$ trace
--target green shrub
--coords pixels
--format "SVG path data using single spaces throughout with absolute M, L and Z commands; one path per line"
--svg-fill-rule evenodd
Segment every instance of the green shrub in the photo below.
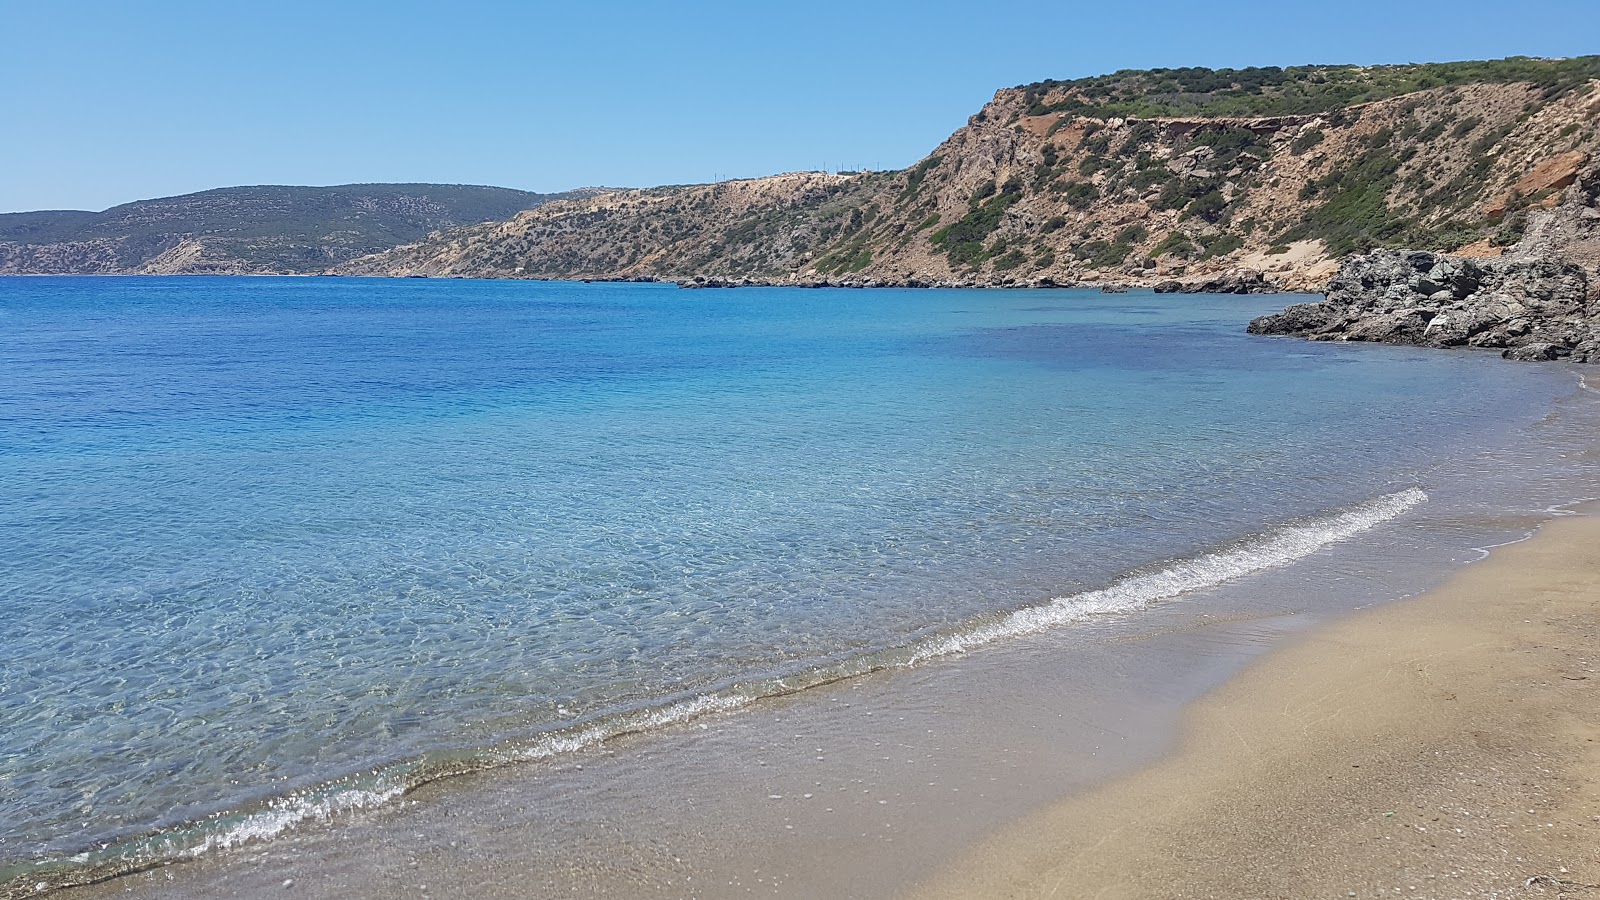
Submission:
M 1303 132 L 1294 138 L 1290 145 L 1290 152 L 1297 156 L 1301 154 L 1325 140 L 1325 132 L 1319 128 L 1314 128 Z
M 1142 192 L 1158 184 L 1164 184 L 1173 177 L 1173 173 L 1163 165 L 1137 172 L 1129 182 L 1134 187 Z
M 1286 244 L 1276 244 L 1266 249 L 1265 255 L 1280 255 L 1287 254 L 1291 248 Z
M 1116 243 L 1135 244 L 1142 242 L 1148 237 L 1148 229 L 1139 224 L 1132 224 L 1125 227 L 1118 232 L 1114 239 Z
M 1174 230 L 1168 233 L 1151 251 L 1152 257 L 1159 257 L 1170 254 L 1185 258 L 1191 257 L 1198 249 L 1183 232 Z
M 1134 127 L 1117 151 L 1115 156 L 1125 159 L 1136 154 L 1142 146 L 1155 140 L 1158 134 L 1155 128 L 1148 123 L 1141 122 Z
M 1064 199 L 1071 207 L 1078 209 L 1086 208 L 1094 203 L 1100 196 L 1100 190 L 1090 182 L 1075 182 L 1066 186 L 1061 192 Z
M 902 198 L 911 197 L 918 193 L 928 173 L 942 162 L 942 156 L 935 155 L 929 157 L 910 169 L 907 176 L 907 185 L 902 194 Z
M 993 263 L 993 269 L 1000 271 L 1005 271 L 1015 269 L 1027 261 L 1026 257 L 1021 251 L 1014 249 L 996 259 Z
M 1153 202 L 1154 207 L 1158 209 L 1180 209 L 1186 206 L 1195 198 L 1217 190 L 1221 183 L 1220 179 L 1194 179 L 1174 178 L 1167 182 Z
M 982 242 L 997 229 L 1006 211 L 1020 199 L 1020 194 L 1007 192 L 993 196 L 982 202 L 975 202 L 969 212 L 958 221 L 935 232 L 930 238 L 930 243 L 936 246 L 944 247 L 952 263 L 976 264 L 986 258 Z
M 1244 242 L 1242 238 L 1235 234 L 1224 233 L 1201 239 L 1202 247 L 1202 252 L 1200 256 L 1202 260 L 1225 255 L 1241 248 Z
M 1600 77 L 1600 56 L 1565 59 L 1511 58 L 1497 60 L 1373 66 L 1323 65 L 1213 69 L 1197 67 L 1124 70 L 1112 74 L 1066 81 L 1045 81 L 1019 87 L 1031 114 L 1040 115 L 1053 112 L 1095 117 L 1256 116 L 1307 114 L 1333 115 L 1355 104 L 1395 97 L 1425 89 L 1468 84 L 1528 82 L 1537 86 L 1545 100 L 1588 89 L 1590 79 Z M 1044 97 L 1054 92 L 1059 98 L 1046 103 Z
M 1124 243 L 1114 242 L 1104 247 L 1092 256 L 1090 260 L 1091 264 L 1098 268 L 1109 268 L 1121 264 L 1132 251 L 1132 247 Z
M 1229 125 L 1204 128 L 1193 136 L 1192 143 L 1197 146 L 1205 146 L 1213 148 L 1219 158 L 1233 158 L 1243 151 L 1259 146 L 1261 140 L 1254 132 L 1247 128 Z
M 1207 222 L 1214 223 L 1220 221 L 1227 207 L 1227 202 L 1219 190 L 1212 190 L 1192 200 L 1184 209 L 1183 218 L 1197 218 Z
M 1316 238 L 1326 241 L 1330 254 L 1337 256 L 1381 246 L 1390 246 L 1409 229 L 1410 223 L 1388 210 L 1385 198 L 1394 183 L 1399 164 L 1393 155 L 1383 150 L 1374 150 L 1359 157 L 1347 167 L 1330 173 L 1307 187 L 1325 198 L 1323 203 L 1307 212 L 1302 221 L 1279 236 L 1280 243 Z
M 952 244 L 947 251 L 948 258 L 952 265 L 964 265 L 975 266 L 987 259 L 988 255 L 983 246 L 980 242 L 969 241 Z

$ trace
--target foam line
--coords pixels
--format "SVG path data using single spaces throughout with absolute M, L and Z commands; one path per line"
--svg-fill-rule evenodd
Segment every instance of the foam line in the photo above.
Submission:
M 1335 542 L 1342 541 L 1395 517 L 1428 499 L 1426 494 L 1416 487 L 1363 502 L 1332 515 L 1290 524 L 1238 542 L 1230 547 L 1191 559 L 1169 563 L 1155 570 L 1127 576 L 1105 588 L 1053 599 L 1045 604 L 1014 611 L 998 621 L 932 640 L 915 650 L 907 664 L 914 664 L 938 657 L 964 652 L 1002 639 L 1031 634 L 1105 614 L 1139 611 L 1155 603 L 1300 560 Z
M 1062 597 L 948 634 L 787 676 L 730 684 L 719 690 L 645 706 L 525 740 L 432 759 L 420 759 L 271 800 L 252 812 L 220 816 L 104 849 L 0 871 L 0 900 L 27 897 L 49 889 L 88 882 L 273 837 L 303 822 L 382 805 L 427 782 L 452 775 L 579 752 L 621 735 L 650 731 L 707 715 L 733 711 L 765 697 L 787 694 L 894 666 L 911 666 L 1006 639 L 1031 634 L 1105 615 L 1137 612 L 1157 603 L 1291 563 L 1390 520 L 1428 499 L 1423 490 L 1412 488 L 1372 499 L 1330 514 L 1285 524 L 1193 558 L 1166 562 L 1129 574 L 1106 587 Z

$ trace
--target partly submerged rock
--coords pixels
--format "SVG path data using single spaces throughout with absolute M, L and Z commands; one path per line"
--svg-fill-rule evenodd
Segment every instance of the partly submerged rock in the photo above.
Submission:
M 1232 294 L 1283 293 L 1283 288 L 1267 279 L 1262 272 L 1245 269 L 1239 269 L 1205 279 L 1186 282 L 1174 280 L 1163 281 L 1154 286 L 1155 293 L 1219 293 Z
M 1584 269 L 1574 263 L 1542 258 L 1471 259 L 1420 251 L 1380 250 L 1346 259 L 1330 283 L 1325 301 L 1298 305 L 1250 322 L 1250 333 L 1292 335 L 1317 340 L 1373 341 L 1442 348 L 1463 346 L 1500 349 L 1507 358 L 1600 361 L 1600 326 Z

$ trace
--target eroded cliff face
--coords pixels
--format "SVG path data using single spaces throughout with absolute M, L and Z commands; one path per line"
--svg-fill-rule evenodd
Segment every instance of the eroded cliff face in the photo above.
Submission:
M 1490 257 L 1540 234 L 1582 263 L 1599 258 L 1545 214 L 1567 203 L 1576 184 L 1593 179 L 1600 154 L 1600 92 L 1593 81 L 1557 92 L 1535 83 L 1468 84 L 1428 89 L 1319 114 L 1254 117 L 1118 117 L 1047 111 L 1054 106 L 1080 106 L 1066 87 L 1000 90 L 991 103 L 917 165 L 897 172 L 838 175 L 802 173 L 739 182 L 611 193 L 543 206 L 506 222 L 450 231 L 334 269 L 346 274 L 693 280 L 709 283 L 980 285 L 1104 283 L 1238 286 L 1246 281 L 1289 290 L 1321 290 L 1346 255 L 1373 247 L 1396 246 Z

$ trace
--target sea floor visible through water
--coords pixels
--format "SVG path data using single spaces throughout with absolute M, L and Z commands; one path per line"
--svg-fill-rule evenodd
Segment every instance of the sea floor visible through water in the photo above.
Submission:
M 203 896 L 293 890 L 317 896 L 893 896 L 956 851 L 1031 810 L 1152 760 L 1171 743 L 1180 708 L 1286 637 L 1355 608 L 1416 592 L 1598 490 L 1593 440 L 1600 402 L 1572 368 L 1401 348 L 1314 345 L 1243 335 L 1245 320 L 1295 298 L 1170 298 L 1063 291 L 734 291 L 708 301 L 664 286 L 328 283 L 265 279 L 23 280 L 0 284 L 5 356 L 23 376 L 0 392 L 0 444 L 22 477 L 0 487 L 0 524 L 23 539 L 5 567 L 20 630 L 0 681 L 0 707 L 18 727 L 0 746 L 0 774 L 20 789 L 0 815 L 13 839 L 13 894 L 144 868 L 79 892 Z
M 1014 821 L 1154 762 L 1174 744 L 1183 708 L 1271 649 L 1348 611 L 1430 587 L 1480 553 L 1444 549 L 1436 531 L 1471 532 L 1494 543 L 1522 538 L 1543 514 L 1492 521 L 1406 523 L 1397 534 L 1367 536 L 1302 563 L 1187 596 L 1180 603 L 1140 614 L 1030 635 L 981 652 L 872 674 L 644 734 L 626 735 L 573 755 L 432 782 L 392 805 L 302 827 L 265 842 L 67 892 L 66 897 L 138 896 L 188 898 L 232 896 L 391 897 L 686 897 L 885 898 L 898 896 L 939 872 L 950 860 Z

